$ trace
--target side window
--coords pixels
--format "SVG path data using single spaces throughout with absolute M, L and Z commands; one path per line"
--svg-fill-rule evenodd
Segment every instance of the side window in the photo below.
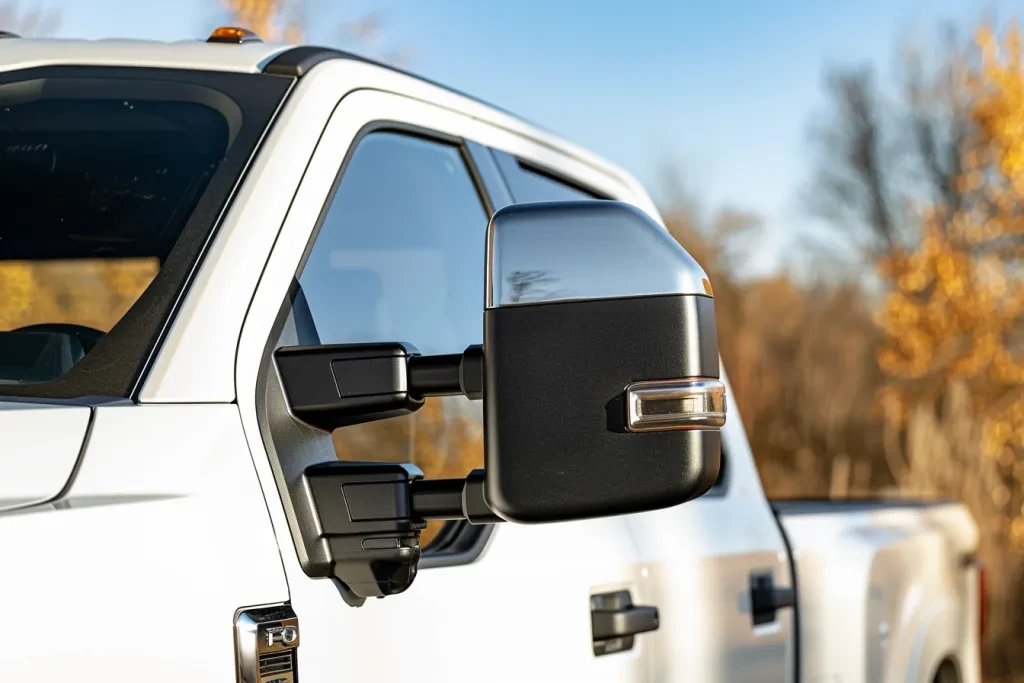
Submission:
M 387 341 L 406 341 L 425 354 L 455 353 L 482 342 L 486 224 L 489 216 L 460 147 L 400 132 L 372 132 L 360 141 L 348 163 L 299 280 L 319 341 L 324 344 Z M 483 466 L 482 404 L 459 397 L 430 398 L 420 410 L 408 416 L 337 429 L 332 436 L 340 460 L 383 460 L 415 463 L 431 478 L 464 476 L 472 469 Z M 434 524 L 422 538 L 425 545 L 440 525 Z
M 495 155 L 502 173 L 516 202 L 560 201 L 598 199 L 605 198 L 587 189 L 560 178 L 553 174 L 525 163 L 505 152 L 497 151 Z

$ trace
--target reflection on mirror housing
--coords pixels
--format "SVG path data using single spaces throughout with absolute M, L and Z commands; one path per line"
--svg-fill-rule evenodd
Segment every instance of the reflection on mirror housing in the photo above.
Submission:
M 496 213 L 488 226 L 483 346 L 446 356 L 421 356 L 408 342 L 281 348 L 274 355 L 290 410 L 297 419 L 325 430 L 417 411 L 427 396 L 463 395 L 484 400 L 485 468 L 464 480 L 425 481 L 418 471 L 332 461 L 307 468 L 303 507 L 318 533 L 314 546 L 328 549 L 321 564 L 357 597 L 382 596 L 403 591 L 412 582 L 419 557 L 419 531 L 428 519 L 467 519 L 472 523 L 562 521 L 651 510 L 690 501 L 706 492 L 717 479 L 726 406 L 719 366 L 713 299 L 704 271 L 657 222 L 632 205 L 607 200 L 509 205 Z

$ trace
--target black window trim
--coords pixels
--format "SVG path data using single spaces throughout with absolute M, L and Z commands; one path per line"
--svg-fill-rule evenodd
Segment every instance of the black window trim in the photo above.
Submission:
M 137 80 L 181 82 L 218 91 L 234 99 L 245 116 L 239 136 L 212 177 L 185 225 L 168 259 L 154 283 L 159 289 L 148 288 L 95 348 L 64 375 L 48 382 L 0 385 L 0 398 L 5 400 L 14 397 L 79 401 L 99 397 L 124 398 L 136 403 L 152 364 L 222 222 L 295 83 L 294 78 L 264 74 L 206 71 L 178 68 L 89 65 L 51 65 L 33 67 L 0 73 L 0 83 L 36 78 L 98 78 L 106 80 Z M 263 113 L 263 118 L 251 119 L 254 109 Z M 244 133 L 247 142 L 239 144 Z

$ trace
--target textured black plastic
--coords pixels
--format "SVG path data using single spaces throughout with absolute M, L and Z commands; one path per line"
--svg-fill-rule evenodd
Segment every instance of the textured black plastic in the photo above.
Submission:
M 631 298 L 564 302 L 488 309 L 485 314 L 485 363 L 486 499 L 492 510 L 507 520 L 526 523 L 545 522 L 620 514 L 671 506 L 699 497 L 714 484 L 720 465 L 721 437 L 717 429 L 630 433 L 625 428 L 624 388 L 632 381 L 719 376 L 713 299 L 695 294 Z
M 438 479 L 430 480 L 422 479 L 411 483 L 411 498 L 414 514 L 417 518 L 427 520 L 459 520 L 465 518 L 462 508 L 463 490 L 465 486 L 465 479 Z
M 460 379 L 460 366 L 463 354 L 448 354 L 449 355 L 414 356 L 409 359 L 408 372 L 408 380 L 410 391 L 418 398 L 430 396 L 456 395 L 461 394 Z
M 418 537 L 425 523 L 411 516 L 410 483 L 418 478 L 418 473 L 400 464 L 342 462 L 334 461 L 308 466 L 303 473 L 304 484 L 299 490 L 298 504 L 318 529 L 317 544 L 328 546 L 327 560 L 330 572 L 354 594 L 362 598 L 397 594 L 407 589 L 415 578 L 421 551 Z
M 418 410 L 423 400 L 411 396 L 407 386 L 407 362 L 416 349 L 399 343 L 376 344 L 361 344 L 283 347 L 276 350 L 274 356 L 289 405 L 295 416 L 310 425 L 329 431 L 339 427 L 406 414 Z

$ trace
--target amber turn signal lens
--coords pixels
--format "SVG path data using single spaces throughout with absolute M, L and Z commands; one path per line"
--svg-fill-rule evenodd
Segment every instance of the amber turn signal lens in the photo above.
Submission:
M 234 43 L 239 44 L 251 42 L 262 42 L 262 39 L 255 33 L 247 29 L 236 27 L 219 27 L 212 32 L 206 42 L 225 43 Z

